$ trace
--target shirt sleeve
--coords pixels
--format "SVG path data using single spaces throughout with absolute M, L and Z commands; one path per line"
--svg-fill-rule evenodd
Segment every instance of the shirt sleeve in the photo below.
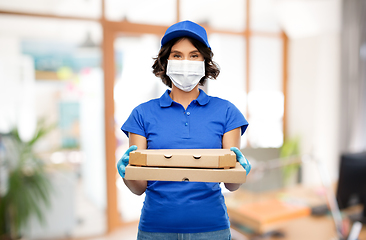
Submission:
M 134 108 L 130 115 L 126 121 L 122 126 L 121 129 L 127 136 L 128 138 L 128 132 L 140 135 L 146 137 L 144 125 L 143 116 L 143 112 L 141 107 L 139 106 L 135 108 Z
M 228 106 L 226 116 L 226 122 L 225 133 L 239 127 L 241 128 L 241 135 L 243 135 L 246 130 L 248 126 L 248 123 L 244 116 L 235 105 L 230 102 L 228 102 Z

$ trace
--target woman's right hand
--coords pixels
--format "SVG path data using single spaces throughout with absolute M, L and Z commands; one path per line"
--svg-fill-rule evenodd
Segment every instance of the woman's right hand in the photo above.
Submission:
M 129 156 L 130 152 L 137 150 L 137 146 L 136 145 L 132 145 L 124 154 L 121 159 L 117 162 L 117 168 L 118 172 L 123 179 L 125 176 L 125 169 L 126 167 L 129 163 Z

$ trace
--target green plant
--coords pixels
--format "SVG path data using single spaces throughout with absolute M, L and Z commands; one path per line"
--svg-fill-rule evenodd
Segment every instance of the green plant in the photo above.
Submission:
M 288 162 L 290 157 L 292 158 L 295 157 L 300 157 L 300 148 L 299 150 L 300 138 L 298 137 L 294 138 L 285 140 L 281 148 L 280 149 L 280 158 Z M 296 173 L 297 173 L 300 167 L 300 163 L 296 163 L 290 162 L 282 168 L 283 179 L 285 184 L 288 184 L 292 176 Z
M 43 137 L 53 129 L 53 126 L 45 127 L 44 121 L 40 121 L 37 126 L 35 133 L 31 140 L 26 142 L 20 138 L 18 130 L 14 129 L 9 133 L 0 135 L 0 143 L 3 149 L 3 158 L 0 162 L 6 170 L 7 180 L 7 186 L 4 194 L 0 200 L 0 239 L 17 239 L 21 235 L 21 231 L 32 215 L 36 215 L 37 219 L 44 224 L 44 217 L 42 211 L 42 206 L 49 206 L 50 202 L 50 198 L 51 185 L 46 170 L 46 166 L 42 160 L 38 157 L 34 150 L 35 144 Z

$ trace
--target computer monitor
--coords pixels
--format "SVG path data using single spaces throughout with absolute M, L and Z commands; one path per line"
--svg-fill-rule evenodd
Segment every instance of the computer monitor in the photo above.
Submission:
M 366 225 L 366 152 L 361 153 L 352 153 L 342 154 L 341 157 L 340 162 L 339 177 L 336 197 L 337 197 L 338 204 L 340 209 L 343 209 L 353 205 L 362 204 L 363 208 L 362 214 L 349 216 L 352 221 L 359 221 Z

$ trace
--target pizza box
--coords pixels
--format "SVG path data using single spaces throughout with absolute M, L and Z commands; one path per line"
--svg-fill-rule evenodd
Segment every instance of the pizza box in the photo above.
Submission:
M 184 168 L 176 167 L 178 168 L 168 167 L 156 167 L 134 166 L 129 164 L 126 168 L 125 175 L 125 180 L 139 180 L 162 181 L 179 181 L 202 182 L 213 182 L 236 183 L 244 183 L 246 180 L 246 172 L 244 168 L 240 165 L 237 161 L 234 168 L 225 169 L 217 168 Z
M 228 149 L 157 149 L 159 150 L 151 149 L 144 150 L 137 150 L 130 153 L 129 164 L 136 166 L 168 167 L 184 167 L 207 168 L 224 168 L 226 169 L 235 167 L 236 163 L 236 156 L 234 152 Z

